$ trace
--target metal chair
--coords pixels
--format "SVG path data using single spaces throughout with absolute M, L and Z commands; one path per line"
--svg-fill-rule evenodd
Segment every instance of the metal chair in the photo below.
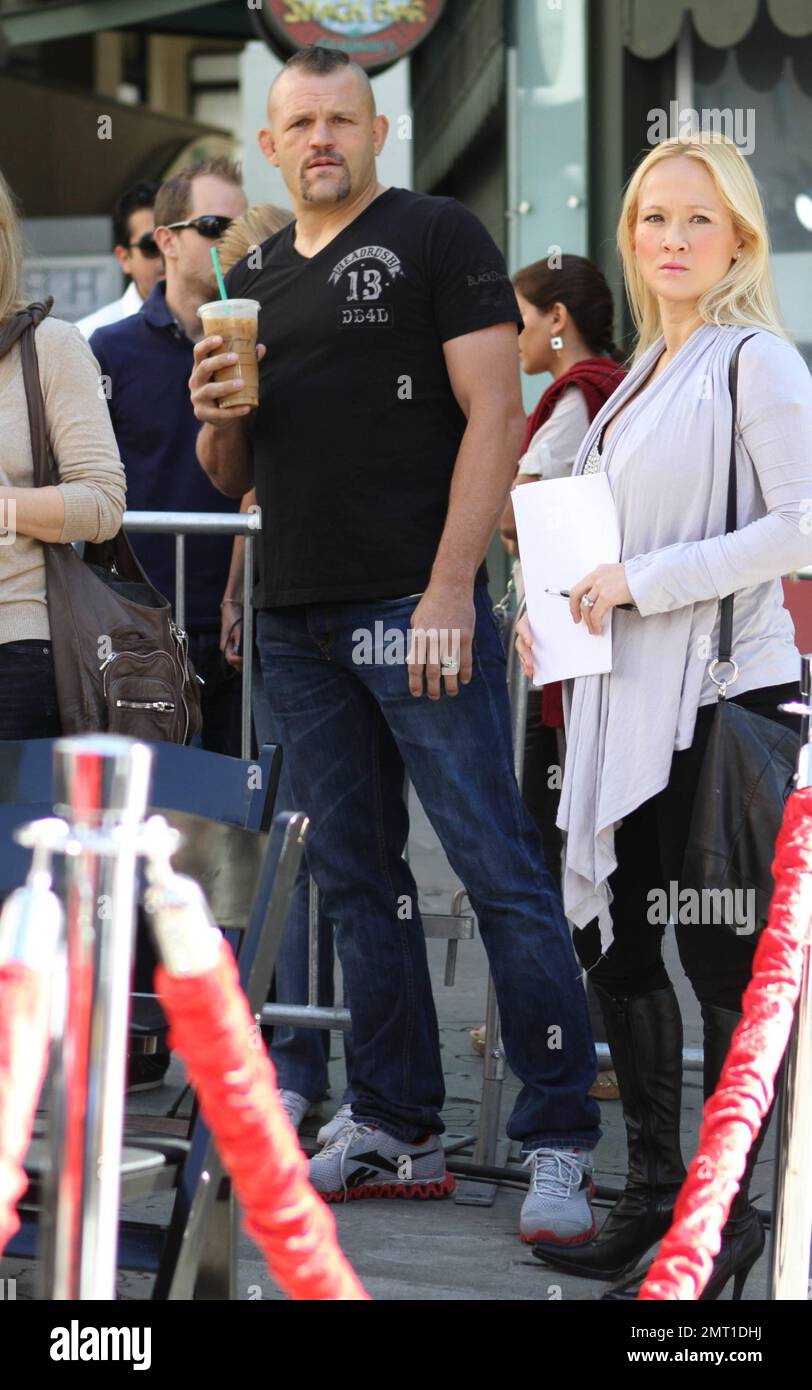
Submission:
M 237 954 L 241 983 L 257 1016 L 265 999 L 302 851 L 306 817 L 285 811 L 271 821 L 281 758 L 279 749 L 268 744 L 259 759 L 251 763 L 199 750 L 154 744 L 154 779 L 150 806 L 188 836 L 176 866 L 202 882 L 216 919 L 240 937 Z M 232 1196 L 209 1132 L 196 1109 L 186 1130 L 183 1121 L 170 1122 L 149 1116 L 130 1117 L 125 1129 L 139 1128 L 123 1151 L 121 1167 L 122 1201 L 162 1191 L 176 1191 L 171 1217 L 166 1227 L 122 1219 L 119 1231 L 118 1269 L 154 1273 L 153 1299 L 228 1299 L 233 1295 L 236 1257 L 236 1220 Z M 28 855 L 11 842 L 12 831 L 21 824 L 51 813 L 51 740 L 0 744 L 0 899 L 23 881 L 28 867 Z M 45 1115 L 36 1130 L 26 1164 L 31 1184 L 20 1206 L 21 1229 L 6 1249 L 8 1258 L 32 1258 L 37 1254 L 39 1216 L 46 1193 L 50 1156 L 44 1137 Z

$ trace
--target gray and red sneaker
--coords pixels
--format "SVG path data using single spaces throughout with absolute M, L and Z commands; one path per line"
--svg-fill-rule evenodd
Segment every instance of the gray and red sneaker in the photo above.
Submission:
M 525 1156 L 523 1166 L 530 1167 L 530 1185 L 520 1213 L 520 1237 L 526 1242 L 548 1241 L 563 1245 L 576 1245 L 590 1240 L 595 1234 L 595 1224 L 590 1202 L 594 1189 L 591 1153 L 580 1149 L 562 1150 L 538 1147 Z
M 334 1202 L 372 1198 L 439 1198 L 451 1193 L 456 1185 L 454 1179 L 446 1170 L 444 1150 L 439 1136 L 430 1135 L 421 1143 L 406 1143 L 373 1124 L 350 1121 L 310 1162 L 310 1183 L 327 1202 Z

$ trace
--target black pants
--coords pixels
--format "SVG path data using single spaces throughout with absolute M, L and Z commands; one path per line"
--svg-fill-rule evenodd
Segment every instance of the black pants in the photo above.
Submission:
M 716 705 L 700 707 L 692 747 L 674 754 L 668 785 L 626 817 L 616 835 L 615 846 L 618 866 L 609 881 L 613 896 L 611 911 L 615 938 L 605 956 L 601 956 L 597 921 L 574 933 L 574 947 L 591 980 L 615 998 L 631 997 L 665 987 L 669 981 L 662 958 L 663 927 L 650 922 L 652 889 L 663 889 L 668 895 L 670 882 L 679 883 L 697 782 Z M 758 934 L 737 935 L 721 926 L 678 924 L 675 929 L 680 959 L 700 1003 L 740 1012 L 742 995 L 750 978 Z M 750 691 L 737 698 L 736 702 L 799 732 L 799 718 L 778 712 L 777 705 L 799 697 L 799 686 L 791 684 Z
M 33 738 L 51 738 L 59 735 L 60 729 L 51 647 L 49 642 L 41 640 L 22 640 L 0 644 L 0 740 L 15 741 Z
M 525 738 L 525 755 L 522 794 L 526 805 L 540 833 L 545 862 L 559 890 L 561 883 L 563 836 L 556 824 L 562 776 L 561 757 L 556 729 L 542 723 L 542 690 L 530 688 L 528 698 Z M 587 977 L 587 1004 L 594 1041 L 603 1043 L 607 1042 L 605 1025 L 597 997 L 591 985 L 591 977 Z
M 531 688 L 528 693 L 522 796 L 541 836 L 546 864 L 559 889 L 561 885 L 562 834 L 556 825 L 561 783 L 560 755 L 556 730 L 541 723 L 542 690 Z

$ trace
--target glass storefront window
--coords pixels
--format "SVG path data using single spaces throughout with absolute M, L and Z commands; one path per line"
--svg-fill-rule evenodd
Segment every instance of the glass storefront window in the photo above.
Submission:
M 586 47 L 585 0 L 562 0 L 556 5 L 547 0 L 519 0 L 512 8 L 512 41 L 508 55 L 509 186 L 509 266 L 511 271 L 552 254 L 555 248 L 568 253 L 587 254 L 586 186 L 587 170 Z M 534 377 L 522 383 L 529 410 L 550 379 Z

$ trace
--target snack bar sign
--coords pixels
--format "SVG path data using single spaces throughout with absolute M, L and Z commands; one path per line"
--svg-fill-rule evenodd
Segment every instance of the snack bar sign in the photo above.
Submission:
M 269 42 L 286 56 L 312 43 L 340 49 L 366 69 L 380 69 L 397 61 L 421 43 L 435 26 L 444 8 L 445 0 L 415 0 L 411 3 L 402 3 L 396 0 L 305 0 L 263 0 L 260 21 Z

